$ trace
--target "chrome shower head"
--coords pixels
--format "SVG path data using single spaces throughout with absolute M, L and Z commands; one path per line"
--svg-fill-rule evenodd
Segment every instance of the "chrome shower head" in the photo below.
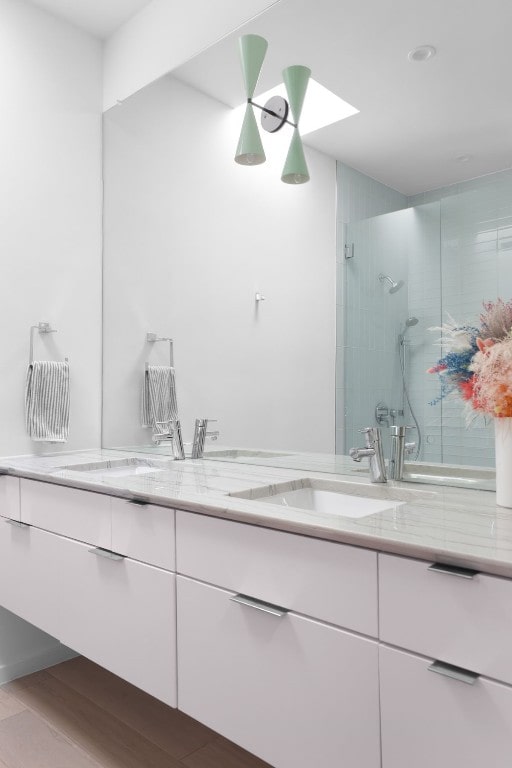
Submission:
M 387 291 L 391 294 L 396 293 L 405 283 L 401 280 L 397 282 L 393 281 L 391 277 L 382 273 L 378 274 L 378 278 L 383 285 L 384 281 L 388 282 L 390 286 Z

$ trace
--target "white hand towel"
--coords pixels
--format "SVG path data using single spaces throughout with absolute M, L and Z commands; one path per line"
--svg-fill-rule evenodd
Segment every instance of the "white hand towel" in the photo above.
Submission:
M 142 397 L 142 426 L 147 427 L 153 427 L 157 433 L 167 433 L 169 429 L 168 421 L 178 419 L 178 412 L 174 368 L 167 366 L 148 366 L 145 372 Z
M 26 429 L 32 440 L 40 442 L 66 442 L 69 434 L 69 366 L 67 362 L 41 361 L 35 361 L 28 366 L 25 395 Z

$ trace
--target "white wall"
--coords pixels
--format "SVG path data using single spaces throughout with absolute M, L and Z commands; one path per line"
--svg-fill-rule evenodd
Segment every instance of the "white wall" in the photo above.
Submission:
M 54 449 L 35 446 L 24 433 L 24 390 L 29 350 L 29 327 L 39 321 L 50 321 L 59 333 L 36 339 L 36 356 L 60 359 L 68 355 L 71 367 L 71 406 L 70 439 L 65 449 L 100 446 L 101 342 L 101 47 L 98 41 L 22 0 L 0 0 L 0 88 L 2 95 L 2 118 L 0 122 L 0 249 L 2 264 L 0 303 L 2 318 L 2 368 L 0 407 L 0 456 Z
M 273 0 L 193 0 L 153 0 L 150 4 L 120 27 L 106 42 L 104 61 L 104 109 L 106 110 L 172 70 L 238 27 L 280 0 Z
M 100 446 L 101 332 L 101 48 L 98 41 L 21 0 L 0 0 L 0 88 L 2 95 L 2 118 L 0 122 L 0 249 L 1 259 L 0 302 L 2 322 L 2 369 L 0 395 L 0 455 L 34 452 L 35 447 L 25 434 L 23 397 L 29 350 L 29 327 L 39 321 L 50 321 L 59 331 L 48 339 L 35 340 L 37 356 L 69 357 L 72 375 L 70 440 L 65 449 Z M 58 641 L 0 608 L 0 683 L 69 657 L 69 652 Z M 55 450 L 55 446 L 38 447 L 36 451 Z
M 249 169 L 232 162 L 242 116 L 168 76 L 107 113 L 105 117 L 104 404 L 104 445 L 122 445 L 149 442 L 148 430 L 140 429 L 140 388 L 145 361 L 165 361 L 166 348 L 150 350 L 144 339 L 147 331 L 174 337 L 180 411 L 186 437 L 191 438 L 195 416 L 218 417 L 223 444 L 334 452 L 335 276 L 335 160 L 306 147 L 311 182 L 297 187 L 281 183 L 280 175 L 289 135 L 266 136 L 267 164 Z M 260 290 L 267 298 L 256 308 L 254 295 Z

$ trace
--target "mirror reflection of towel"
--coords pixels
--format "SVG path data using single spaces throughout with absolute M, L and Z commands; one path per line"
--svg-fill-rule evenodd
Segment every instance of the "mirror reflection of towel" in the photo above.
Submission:
M 142 426 L 147 427 L 153 427 L 156 433 L 166 434 L 169 430 L 168 423 L 179 418 L 178 414 L 174 368 L 167 366 L 148 366 L 145 372 L 142 397 Z
M 35 361 L 29 365 L 27 373 L 25 397 L 26 430 L 32 440 L 40 442 L 66 442 L 69 434 L 69 405 L 70 401 L 69 382 L 69 366 L 67 362 L 44 361 Z

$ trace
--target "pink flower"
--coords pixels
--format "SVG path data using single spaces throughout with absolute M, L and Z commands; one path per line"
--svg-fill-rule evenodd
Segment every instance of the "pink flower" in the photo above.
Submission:
M 429 368 L 426 372 L 430 374 L 437 373 L 439 373 L 447 369 L 447 365 L 445 364 L 439 364 L 437 365 Z
M 482 340 L 481 338 L 477 338 L 476 341 L 479 350 L 484 353 L 491 347 L 495 345 L 496 342 L 493 339 L 489 338 Z

